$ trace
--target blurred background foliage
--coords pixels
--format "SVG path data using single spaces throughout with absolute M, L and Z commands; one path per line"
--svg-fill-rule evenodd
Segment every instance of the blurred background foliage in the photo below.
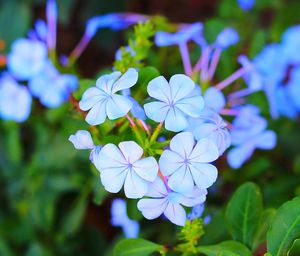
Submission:
M 112 246 L 123 236 L 120 229 L 110 226 L 110 207 L 112 195 L 108 195 L 100 185 L 98 174 L 88 160 L 88 152 L 76 151 L 68 140 L 69 135 L 80 129 L 88 129 L 87 124 L 78 116 L 72 113 L 72 104 L 66 104 L 56 109 L 46 109 L 35 100 L 30 119 L 22 124 L 0 121 L 0 255 L 24 255 L 28 256 L 51 255 L 111 255 Z M 189 22 L 200 21 L 204 23 L 206 36 L 211 43 L 224 27 L 232 26 L 238 30 L 241 39 L 239 44 L 223 53 L 216 77 L 221 80 L 233 72 L 238 66 L 236 59 L 239 54 L 245 53 L 253 58 L 267 43 L 279 41 L 281 34 L 287 27 L 299 23 L 300 0 L 257 0 L 254 9 L 247 14 L 239 8 L 236 0 L 175 0 L 171 1 L 161 0 L 146 1 L 130 0 L 112 0 L 108 1 L 90 0 L 59 0 L 58 54 L 69 54 L 83 33 L 86 20 L 93 16 L 110 12 L 121 12 L 126 11 L 165 16 L 172 22 Z M 270 128 L 278 133 L 278 144 L 275 150 L 268 152 L 256 152 L 253 158 L 239 170 L 230 169 L 223 158 L 218 162 L 219 176 L 218 182 L 210 191 L 205 212 L 212 215 L 212 221 L 205 228 L 205 234 L 199 243 L 210 244 L 219 242 L 229 237 L 223 224 L 224 208 L 234 190 L 241 184 L 247 181 L 253 181 L 261 187 L 265 208 L 276 208 L 284 202 L 300 194 L 300 143 L 299 120 L 281 119 L 270 122 Z M 8 53 L 11 42 L 20 37 L 24 37 L 37 18 L 45 19 L 45 0 L 0 0 L 0 39 L 6 43 L 2 53 Z M 111 69 L 115 52 L 121 45 L 125 45 L 133 30 L 125 32 L 100 31 L 79 60 L 77 70 L 80 77 L 95 79 L 102 69 Z M 174 243 L 176 227 L 170 223 L 159 220 L 149 221 L 142 219 L 136 208 L 136 201 L 129 200 L 128 213 L 131 218 L 139 220 L 142 227 L 141 236 L 161 244 Z M 152 47 L 147 58 L 146 62 L 168 76 L 183 70 L 178 50 L 175 46 L 161 49 Z M 268 106 L 262 94 L 257 93 L 251 96 L 250 100 L 261 107 L 263 113 L 268 114 Z M 199 53 L 196 47 L 192 51 L 192 59 L 196 60 Z

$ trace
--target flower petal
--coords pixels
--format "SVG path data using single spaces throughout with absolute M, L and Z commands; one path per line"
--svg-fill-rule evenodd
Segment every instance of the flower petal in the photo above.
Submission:
M 199 140 L 194 148 L 192 153 L 190 156 L 191 163 L 192 162 L 202 163 L 211 162 L 215 160 L 219 157 L 219 152 L 217 147 L 214 141 L 213 141 L 209 139 L 205 138 L 200 140 Z
M 181 197 L 179 202 L 183 205 L 188 207 L 192 207 L 196 205 L 201 204 L 206 201 L 207 190 L 205 189 L 200 189 L 196 187 L 194 187 L 194 188 L 191 192 L 186 194 L 182 197 Z
M 192 79 L 185 75 L 181 74 L 175 74 L 177 75 L 173 75 L 170 80 L 171 94 L 173 102 L 177 102 L 178 100 L 182 99 L 186 96 L 194 89 L 195 85 L 194 81 Z
M 118 167 L 114 168 L 111 168 L 103 170 L 100 174 L 101 180 L 102 183 L 105 189 L 106 190 L 111 193 L 116 193 L 120 191 L 124 183 L 124 181 L 128 172 L 126 169 L 126 167 Z
M 76 149 L 92 149 L 94 148 L 94 144 L 90 133 L 88 131 L 82 130 L 78 130 L 75 135 L 71 135 L 69 138 L 69 141 L 73 143 L 73 144 Z
M 125 158 L 127 163 L 133 163 L 135 162 L 142 157 L 143 153 L 143 150 L 136 142 L 132 141 L 122 141 L 124 142 L 120 142 L 119 145 L 118 145 L 121 151 Z
M 117 79 L 121 76 L 121 72 L 117 71 L 110 74 L 106 74 L 101 76 L 101 77 L 97 79 L 96 84 L 97 87 L 107 93 L 110 94 L 112 93 L 112 89 L 113 85 Z
M 184 209 L 180 204 L 176 204 L 168 203 L 167 207 L 164 212 L 164 215 L 173 223 L 180 226 L 184 226 L 186 221 L 186 213 Z
M 264 149 L 268 150 L 274 148 L 276 144 L 276 136 L 275 132 L 267 130 L 268 131 L 265 131 L 261 134 L 260 134 L 256 140 L 257 141 L 255 145 L 256 145 L 256 147 L 260 149 Z
M 149 186 L 148 190 L 146 194 L 146 196 L 158 198 L 162 198 L 167 196 L 168 192 L 166 188 L 166 186 L 160 177 L 157 177 L 154 182 L 150 183 Z
M 168 111 L 165 122 L 165 128 L 170 131 L 178 132 L 184 130 L 186 127 L 187 129 L 188 124 L 187 120 L 183 112 L 179 109 L 175 107 L 173 108 L 172 108 Z
M 148 94 L 153 98 L 157 99 L 164 102 L 169 102 L 171 98 L 171 90 L 170 86 L 168 82 L 163 76 L 160 76 L 155 78 L 150 81 L 147 87 Z
M 195 183 L 197 187 L 201 189 L 205 189 L 209 187 L 216 181 L 218 172 L 216 167 L 215 166 L 211 164 L 206 164 L 198 163 L 196 164 L 191 164 L 190 167 L 191 172 Z
M 121 95 L 113 94 L 107 101 L 106 108 L 106 112 L 109 119 L 113 120 L 124 116 L 128 113 L 131 108 L 133 104 L 127 97 Z
M 85 91 L 80 102 L 79 101 L 79 106 L 81 110 L 86 111 L 90 109 L 94 106 L 100 101 L 102 101 L 105 97 L 104 93 L 96 87 L 91 87 Z
M 94 163 L 96 167 L 99 171 L 103 171 L 104 170 L 118 167 L 122 167 L 126 168 L 127 167 L 127 163 L 123 155 L 119 149 L 116 145 L 109 143 L 111 144 L 106 144 L 100 151 L 100 152 L 94 160 Z
M 243 164 L 246 161 L 250 158 L 253 153 L 254 149 L 254 147 L 252 144 L 246 145 L 243 145 L 235 147 L 228 152 L 227 157 L 228 164 L 233 168 L 240 168 Z
M 180 168 L 183 164 L 184 159 L 177 153 L 170 150 L 164 150 L 159 160 L 159 166 L 161 171 L 164 176 L 168 176 L 170 175 Z
M 192 191 L 194 187 L 194 182 L 191 174 L 189 169 L 188 169 L 186 165 L 183 165 L 183 166 L 172 174 L 169 179 L 168 182 L 169 187 L 174 191 L 178 192 L 179 193 L 184 194 Z
M 93 125 L 97 125 L 101 124 L 105 121 L 106 117 L 106 113 L 105 111 L 106 105 L 106 101 L 102 101 L 104 100 L 100 101 L 94 106 L 92 108 L 87 115 L 85 119 L 88 124 Z
M 148 189 L 148 183 L 140 177 L 132 170 L 130 170 L 127 175 L 125 181 L 124 189 L 126 197 L 135 199 L 143 197 L 146 193 Z
M 156 179 L 158 171 L 158 165 L 154 157 L 148 157 L 143 159 L 142 159 L 134 163 L 133 169 L 139 176 L 145 180 L 152 182 Z
M 138 79 L 138 72 L 133 68 L 129 68 L 113 85 L 112 89 L 112 93 L 115 93 L 121 90 L 129 88 L 136 84 L 136 83 Z
M 180 109 L 181 111 L 190 116 L 196 118 L 200 116 L 204 106 L 204 101 L 202 97 L 203 96 L 196 96 L 192 97 L 186 98 L 180 100 L 176 102 L 176 107 Z
M 144 109 L 147 116 L 149 118 L 157 122 L 160 122 L 165 120 L 167 114 L 169 109 L 170 109 L 169 105 L 163 102 L 152 102 L 144 105 Z
M 154 219 L 160 216 L 165 210 L 167 206 L 167 200 L 166 198 L 162 198 L 160 199 L 142 199 L 138 201 L 137 207 L 142 213 L 144 217 L 150 220 Z
M 173 137 L 170 143 L 170 149 L 173 151 L 178 153 L 184 159 L 185 159 L 190 156 L 190 155 L 193 150 L 194 145 L 195 143 L 193 134 L 190 132 L 181 132 Z

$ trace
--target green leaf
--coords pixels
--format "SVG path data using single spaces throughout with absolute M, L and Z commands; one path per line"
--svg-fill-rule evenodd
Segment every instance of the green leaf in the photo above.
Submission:
M 256 249 L 260 244 L 266 240 L 266 235 L 274 216 L 276 214 L 276 210 L 271 208 L 263 211 L 260 217 L 258 227 L 256 232 L 254 238 L 252 249 Z
M 254 236 L 258 225 L 258 221 L 262 211 L 262 198 L 260 190 L 258 186 L 253 183 L 249 182 L 240 186 L 237 190 L 233 195 L 227 206 L 225 214 L 225 219 L 227 223 L 230 232 L 234 240 L 240 241 L 245 244 L 250 248 L 252 247 Z
M 215 245 L 203 246 L 199 246 L 198 249 L 199 252 L 203 253 L 208 256 L 251 256 L 252 254 L 250 250 L 244 245 L 236 241 L 225 241 Z
M 276 214 L 271 224 L 271 227 L 268 232 L 267 237 L 267 244 L 268 252 L 275 256 L 287 255 L 288 250 L 290 249 L 295 239 L 300 238 L 300 197 L 297 197 L 292 200 L 285 203 L 278 209 Z
M 138 238 L 139 239 L 124 239 L 119 242 L 115 247 L 113 253 L 114 256 L 146 256 L 154 252 L 159 251 L 163 249 L 163 246 L 152 242 L 150 241 Z
M 29 6 L 19 1 L 6 1 L 0 5 L 0 38 L 5 41 L 6 45 L 10 45 L 13 41 L 20 37 L 24 37 L 30 25 L 31 15 Z M 8 51 L 9 47 L 4 50 Z M 13 22 L 11 21 L 13 16 Z M 9 30 L 8 28 L 9 25 Z
M 160 75 L 159 71 L 154 67 L 150 66 L 146 66 L 148 67 L 141 68 L 139 71 L 139 75 L 138 84 L 139 84 L 143 87 L 144 87 L 154 78 Z
M 287 255 L 290 256 L 299 256 L 300 254 L 300 239 L 296 239 L 293 243 L 290 250 L 288 251 Z

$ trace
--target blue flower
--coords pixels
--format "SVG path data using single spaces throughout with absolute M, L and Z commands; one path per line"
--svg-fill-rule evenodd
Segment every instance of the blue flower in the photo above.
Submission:
M 209 109 L 204 109 L 200 117 L 198 118 L 190 118 L 189 120 L 190 126 L 185 130 L 192 132 L 194 136 L 197 141 L 202 139 L 207 138 L 213 141 L 216 145 L 219 151 L 219 155 L 222 155 L 227 148 L 231 145 L 231 137 L 226 124 L 219 114 Z
M 293 69 L 290 75 L 290 79 L 287 85 L 282 88 L 284 88 L 286 89 L 291 100 L 290 104 L 294 105 L 296 110 L 299 111 L 300 111 L 300 96 L 299 98 L 300 92 L 300 68 L 298 67 Z M 281 104 L 277 104 L 280 106 L 285 103 L 283 101 Z M 288 104 L 287 102 L 286 104 Z
M 167 46 L 185 43 L 191 40 L 195 40 L 202 43 L 201 38 L 202 40 L 202 33 L 203 27 L 202 23 L 198 22 L 183 27 L 178 31 L 174 33 L 170 33 L 161 31 L 157 32 L 155 36 L 155 44 L 158 46 Z
M 241 9 L 245 10 L 243 11 L 248 11 L 252 9 L 255 3 L 255 0 L 238 0 L 238 3 Z
M 75 133 L 75 134 L 70 136 L 69 139 L 70 143 L 71 141 L 72 143 L 76 149 L 93 149 L 95 146 L 90 133 L 88 131 L 82 130 L 80 130 Z
M 126 141 L 119 143 L 119 148 L 113 144 L 106 144 L 101 150 L 98 156 L 93 162 L 101 174 L 101 180 L 106 190 L 112 193 L 116 193 L 119 192 L 124 184 L 125 195 L 129 198 L 139 198 L 145 195 L 147 191 L 149 182 L 153 182 L 157 176 L 158 170 L 158 165 L 156 161 L 153 157 L 148 157 L 141 159 L 143 153 L 143 149 L 138 144 L 133 141 Z
M 217 38 L 214 45 L 219 48 L 224 49 L 225 49 L 232 45 L 237 43 L 239 40 L 239 36 L 237 32 L 232 28 L 227 28 L 223 30 L 222 30 L 217 37 Z
M 300 25 L 296 25 L 298 26 L 293 26 L 289 28 L 283 33 L 282 38 L 283 53 L 284 53 L 281 57 L 287 58 L 289 62 L 289 64 L 295 64 L 295 65 L 299 64 L 300 60 L 299 52 L 300 38 Z
M 263 87 L 263 79 L 261 75 L 258 71 L 255 66 L 245 55 L 241 55 L 238 59 L 239 62 L 243 67 L 246 71 L 245 75 L 243 76 L 245 81 L 249 88 L 249 89 L 254 91 L 261 90 Z
M 17 39 L 12 45 L 11 51 L 8 56 L 7 61 L 8 70 L 16 79 L 21 80 L 29 80 L 40 72 L 44 67 L 46 63 L 47 59 L 47 49 L 44 43 L 27 39 Z
M 91 125 L 97 125 L 103 123 L 107 117 L 112 120 L 125 116 L 132 107 L 133 104 L 131 100 L 124 96 L 115 93 L 117 92 L 131 87 L 136 83 L 138 78 L 138 74 L 136 70 L 130 67 L 121 77 L 121 72 L 114 72 L 108 75 L 104 75 L 99 78 L 96 83 L 96 87 L 92 87 L 85 91 L 79 104 L 81 110 L 85 111 L 90 110 L 86 117 L 86 121 Z
M 197 218 L 200 218 L 202 215 L 204 211 L 204 203 L 196 205 L 192 208 L 192 209 L 190 213 L 188 214 L 187 218 L 191 221 Z
M 22 122 L 26 120 L 29 116 L 31 108 L 32 98 L 26 87 L 20 85 L 14 80 L 10 76 L 5 75 L 0 78 L 0 118 L 6 120 L 13 120 L 17 122 Z
M 42 70 L 29 81 L 29 88 L 33 96 L 37 97 L 43 105 L 50 108 L 54 108 L 60 106 L 64 102 L 68 100 L 71 92 L 75 91 L 78 85 L 78 81 L 75 75 L 65 74 L 60 74 L 53 65 L 50 61 L 49 61 L 43 70 Z
M 111 222 L 113 226 L 120 226 L 122 229 L 124 233 L 126 238 L 134 238 L 138 237 L 140 226 L 139 228 L 139 223 L 136 221 L 131 220 L 127 215 L 126 206 L 126 201 L 122 199 L 118 198 L 113 200 L 111 208 Z
M 47 32 L 48 34 L 47 27 L 47 26 L 44 20 L 38 19 L 35 23 L 34 29 L 31 29 L 28 34 L 29 38 L 32 39 L 36 40 L 40 40 L 44 42 L 46 42 L 47 38 Z
M 244 162 L 248 160 L 251 156 L 256 148 L 258 149 L 269 150 L 275 147 L 276 143 L 276 134 L 272 131 L 266 129 L 267 124 L 266 120 L 258 115 L 258 110 L 250 106 L 241 110 L 239 115 L 234 119 L 233 123 L 233 127 L 231 131 L 231 137 L 232 143 L 235 147 L 229 151 L 227 157 L 229 165 L 233 168 L 240 168 Z
M 176 132 L 181 131 L 188 126 L 187 116 L 195 117 L 199 117 L 204 105 L 204 101 L 200 93 L 194 90 L 195 88 L 195 83 L 187 76 L 178 74 L 173 76 L 172 76 L 169 83 L 167 81 L 162 75 L 150 81 L 148 85 L 147 90 L 150 96 L 158 100 L 144 105 L 146 115 L 151 119 L 157 122 L 165 121 L 165 129 Z
M 218 89 L 214 87 L 210 87 L 205 91 L 204 96 L 205 107 L 208 108 L 209 108 L 217 112 L 219 112 L 224 108 L 226 104 L 226 100 L 224 94 Z
M 164 183 L 160 178 L 156 178 L 156 180 L 150 185 L 146 196 L 151 198 L 144 198 L 140 200 L 137 205 L 138 208 L 142 213 L 144 217 L 150 220 L 157 218 L 163 214 L 173 223 L 180 226 L 184 226 L 186 222 L 186 213 L 183 206 L 192 207 L 199 204 L 203 203 L 206 199 L 207 189 L 199 189 L 195 187 L 190 193 L 184 195 L 173 191 L 168 191 Z
M 180 193 L 189 193 L 194 187 L 194 185 L 201 189 L 205 189 L 211 186 L 216 181 L 217 175 L 217 168 L 209 163 L 219 158 L 219 152 L 217 147 L 213 141 L 206 138 L 202 139 L 195 143 L 193 134 L 190 132 L 182 132 L 173 137 L 170 143 L 170 150 L 164 150 L 159 160 L 160 170 L 164 176 L 169 176 L 168 182 L 168 186 L 173 190 Z

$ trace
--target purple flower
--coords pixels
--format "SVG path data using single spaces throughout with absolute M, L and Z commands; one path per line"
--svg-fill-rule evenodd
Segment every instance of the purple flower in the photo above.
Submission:
M 29 116 L 31 108 L 32 97 L 25 86 L 20 85 L 14 80 L 10 76 L 5 75 L 0 78 L 0 118 L 4 120 L 13 120 L 17 122 L 22 122 L 26 120 Z
M 146 196 L 151 198 L 144 198 L 140 200 L 137 205 L 138 208 L 142 213 L 144 217 L 150 220 L 157 218 L 163 214 L 173 223 L 180 226 L 184 226 L 186 221 L 186 213 L 183 206 L 192 207 L 199 204 L 203 203 L 206 199 L 207 189 L 199 189 L 195 187 L 190 193 L 184 195 L 173 191 L 168 191 L 163 181 L 158 177 L 154 182 L 150 184 L 149 189 Z

